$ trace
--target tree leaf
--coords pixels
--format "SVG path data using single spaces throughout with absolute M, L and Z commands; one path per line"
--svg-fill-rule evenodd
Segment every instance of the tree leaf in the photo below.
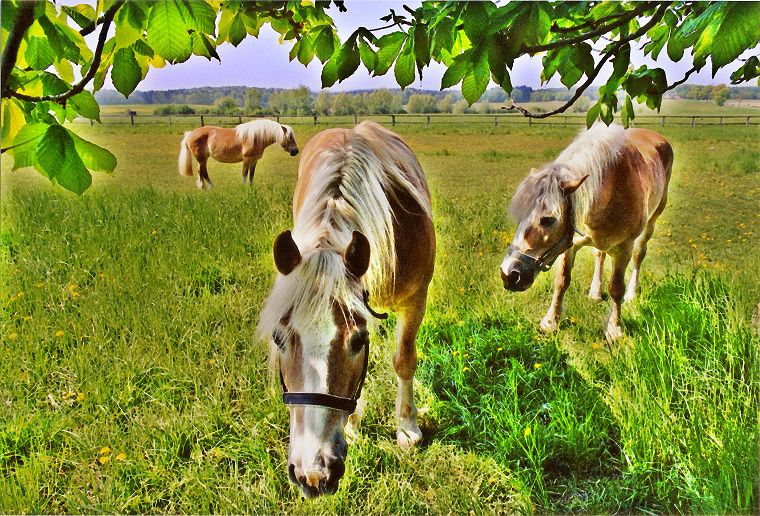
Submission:
M 142 79 L 142 71 L 136 59 L 132 48 L 122 48 L 115 53 L 111 73 L 111 78 L 115 88 L 127 98 L 131 94 Z
M 350 40 L 345 43 L 334 57 L 336 60 L 336 69 L 338 81 L 342 81 L 353 74 L 359 66 L 360 62 L 359 52 L 354 41 Z
M 473 55 L 474 60 L 471 67 L 465 75 L 462 81 L 462 93 L 470 106 L 482 96 L 486 89 L 490 80 L 490 75 L 487 57 L 483 51 L 478 55 Z
M 186 17 L 186 21 L 194 30 L 207 34 L 214 35 L 215 31 L 217 11 L 211 5 L 204 0 L 183 0 L 183 5 L 187 12 L 190 18 Z
M 246 28 L 241 16 L 237 13 L 233 18 L 229 30 L 228 40 L 233 46 L 237 47 L 245 38 L 247 34 Z
M 409 37 L 407 40 L 402 51 L 398 56 L 394 69 L 394 75 L 399 86 L 403 89 L 410 85 L 415 79 L 415 67 L 414 44 L 413 38 Z
M 760 41 L 760 2 L 727 2 L 723 19 L 711 45 L 711 57 L 713 78 L 719 69 L 737 59 L 746 49 L 755 47 Z
M 377 64 L 374 71 L 374 76 L 379 76 L 384 75 L 388 71 L 398 55 L 407 36 L 404 32 L 394 32 L 383 36 L 377 40 Z
M 420 77 L 422 77 L 422 70 L 425 66 L 429 65 L 431 57 L 430 52 L 430 39 L 427 33 L 425 25 L 421 24 L 417 24 L 414 30 L 414 54 L 417 67 Z
M 26 53 L 24 55 L 26 61 L 29 66 L 36 70 L 44 70 L 52 65 L 55 59 L 55 56 L 47 40 L 41 37 L 32 36 L 28 38 Z
M 442 77 L 441 88 L 442 90 L 459 83 L 464 77 L 470 68 L 471 64 L 467 58 L 459 59 L 467 54 L 462 54 L 456 58 L 448 68 Z
M 464 25 L 464 31 L 471 42 L 476 43 L 482 40 L 488 32 L 489 21 L 488 12 L 486 6 L 486 2 L 479 2 L 467 2 L 462 14 L 462 18 Z
M 297 55 L 298 61 L 305 66 L 309 64 L 313 59 L 315 54 L 313 46 L 310 37 L 301 37 L 300 44 Z
M 100 111 L 98 103 L 92 94 L 88 91 L 85 90 L 75 95 L 69 99 L 67 105 L 73 106 L 77 113 L 89 119 L 100 121 Z
M 54 180 L 63 187 L 78 194 L 83 193 L 90 185 L 92 180 L 91 175 L 82 161 L 77 151 L 75 144 L 68 131 L 58 124 L 49 126 L 38 143 L 35 167 L 52 180 Z
M 360 57 L 362 62 L 366 68 L 370 73 L 374 71 L 377 63 L 378 59 L 377 55 L 366 42 L 362 40 L 359 44 L 359 49 Z
M 10 152 L 14 159 L 13 170 L 29 166 L 33 166 L 36 162 L 36 155 L 38 142 L 49 126 L 44 123 L 26 123 L 18 132 L 13 139 L 12 148 Z
M 590 128 L 596 121 L 599 116 L 601 108 L 598 102 L 592 106 L 588 111 L 586 115 L 586 120 L 587 128 Z
M 111 152 L 106 149 L 81 138 L 70 130 L 67 130 L 74 143 L 76 150 L 85 166 L 90 170 L 112 173 L 117 164 L 117 159 Z
M 314 49 L 316 55 L 320 62 L 324 63 L 332 57 L 335 51 L 334 44 L 334 29 L 330 26 L 325 26 L 319 33 L 315 40 Z
M 325 88 L 332 86 L 336 82 L 338 78 L 337 69 L 337 60 L 334 55 L 324 66 L 321 75 L 322 87 Z
M 175 0 L 159 0 L 152 4 L 148 19 L 147 32 L 147 41 L 156 53 L 170 62 L 174 63 L 186 61 L 192 53 L 192 47 L 186 24 Z

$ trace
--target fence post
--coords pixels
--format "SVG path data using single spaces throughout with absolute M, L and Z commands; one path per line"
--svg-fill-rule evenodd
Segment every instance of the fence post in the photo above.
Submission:
M 242 117 L 240 114 L 238 117 L 239 124 L 242 124 Z
M 532 118 L 530 117 L 528 117 L 528 120 L 529 126 L 532 126 Z
M 93 125 L 93 121 L 94 120 L 90 119 L 90 125 L 93 126 L 94 124 Z M 748 118 L 749 120 L 749 117 Z
M 357 123 L 358 125 L 358 115 L 356 114 L 353 115 L 354 121 L 355 126 Z
M 204 127 L 205 125 L 204 119 L 204 115 L 202 114 L 200 115 L 201 127 Z
M 464 114 L 460 115 L 460 121 L 461 125 L 464 125 L 464 115 L 462 115 Z
M 568 121 L 568 117 L 566 115 L 564 118 L 564 126 L 567 126 Z
M 498 127 L 498 116 L 496 115 L 494 115 L 494 123 L 495 127 Z
M 661 118 L 661 127 L 664 127 L 665 125 L 665 118 L 667 117 L 663 116 Z
M 431 119 L 430 115 L 427 115 L 426 120 L 426 126 L 428 126 L 429 128 Z
M 172 124 L 172 119 L 170 114 L 169 116 L 169 126 L 173 125 Z
M 134 126 L 134 115 L 131 115 L 130 113 L 131 125 Z
M 696 117 L 693 116 L 692 119 L 691 128 L 695 127 L 695 123 Z
M 392 121 L 392 126 L 395 127 L 396 123 L 396 115 L 394 114 L 391 115 Z
M 723 125 L 723 118 L 721 115 L 720 120 L 720 125 Z
M 318 124 L 318 115 L 314 114 L 316 115 L 313 115 L 313 120 L 314 126 L 317 126 Z
M 747 116 L 746 119 L 746 127 L 749 127 L 750 123 L 750 116 Z

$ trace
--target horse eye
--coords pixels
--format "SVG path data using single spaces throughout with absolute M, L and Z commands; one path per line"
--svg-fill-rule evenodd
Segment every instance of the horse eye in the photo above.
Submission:
M 549 227 L 555 224 L 557 220 L 555 217 L 541 217 L 539 221 L 540 226 L 545 227 Z
M 283 351 L 285 347 L 285 343 L 283 337 L 283 335 L 278 331 L 274 331 L 272 335 L 272 338 L 275 344 L 280 351 Z
M 362 329 L 352 334 L 349 340 L 349 347 L 352 353 L 356 354 L 360 352 L 362 348 L 369 344 L 369 333 L 367 329 Z

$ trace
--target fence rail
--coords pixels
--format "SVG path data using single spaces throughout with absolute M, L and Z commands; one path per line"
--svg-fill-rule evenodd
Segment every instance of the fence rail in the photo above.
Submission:
M 127 114 L 101 115 L 102 124 L 142 125 L 153 124 L 202 126 L 206 125 L 227 126 L 235 125 L 258 118 L 267 118 L 291 125 L 344 125 L 355 124 L 362 120 L 372 120 L 391 126 L 412 124 L 429 126 L 442 123 L 456 124 L 513 125 L 557 125 L 561 126 L 582 125 L 586 123 L 585 114 L 556 115 L 546 119 L 531 119 L 515 113 L 500 113 L 496 114 L 409 114 L 322 116 L 315 115 L 303 116 L 274 115 L 270 116 L 201 114 L 181 115 Z M 742 125 L 747 127 L 760 125 L 760 113 L 756 115 L 698 115 L 694 114 L 676 115 L 639 115 L 631 122 L 631 126 L 685 126 Z M 88 123 L 83 119 L 78 119 L 76 123 Z

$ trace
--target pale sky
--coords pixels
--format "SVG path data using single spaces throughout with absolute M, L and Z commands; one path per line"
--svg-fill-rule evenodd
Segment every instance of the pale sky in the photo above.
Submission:
M 219 86 L 240 85 L 252 87 L 268 87 L 287 88 L 304 85 L 314 90 L 321 90 L 320 76 L 323 65 L 316 59 L 306 68 L 296 60 L 288 62 L 288 54 L 294 42 L 278 43 L 279 35 L 266 25 L 257 39 L 248 36 L 237 48 L 226 42 L 217 49 L 221 59 L 221 64 L 216 60 L 209 61 L 203 57 L 193 56 L 185 63 L 169 65 L 162 69 L 151 69 L 143 82 L 138 86 L 138 90 L 159 90 L 205 86 Z M 346 5 L 348 12 L 342 14 L 333 5 L 328 11 L 336 22 L 342 42 L 360 25 L 372 28 L 386 25 L 379 19 L 390 12 L 391 7 L 401 14 L 404 3 L 413 7 L 419 5 L 419 1 L 408 2 L 368 0 L 347 0 Z M 399 88 L 395 82 L 392 69 L 383 77 L 371 77 L 361 64 L 356 73 L 341 83 L 333 86 L 330 91 L 382 88 Z M 669 82 L 680 80 L 691 65 L 690 55 L 686 55 L 679 63 L 670 62 L 664 49 L 656 63 L 645 57 L 636 47 L 632 53 L 632 61 L 637 67 L 644 63 L 650 67 L 660 66 L 667 72 Z M 541 55 L 534 57 L 525 56 L 517 61 L 511 73 L 512 85 L 526 85 L 536 88 L 540 87 Z M 709 62 L 701 72 L 693 74 L 687 82 L 694 84 L 709 84 L 730 83 L 729 75 L 738 66 L 730 65 L 722 70 L 712 79 Z M 423 80 L 417 79 L 410 87 L 426 89 L 439 89 L 441 78 L 445 70 L 443 65 L 432 63 L 430 67 L 425 69 Z M 556 75 L 545 87 L 562 87 Z M 109 77 L 105 88 L 111 88 Z M 604 69 L 600 77 L 606 76 Z

